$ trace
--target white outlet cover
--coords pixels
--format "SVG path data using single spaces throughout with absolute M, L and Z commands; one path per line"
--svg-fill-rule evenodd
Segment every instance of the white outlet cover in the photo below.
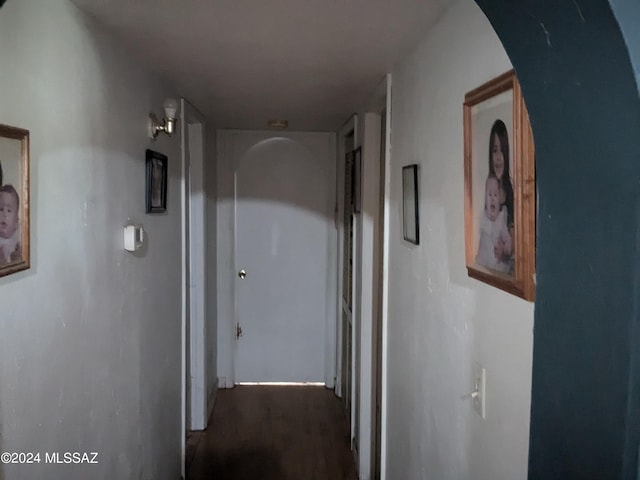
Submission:
M 474 409 L 482 419 L 486 419 L 486 369 L 478 363 L 474 363 L 473 380 L 473 390 L 478 393 L 473 399 L 473 403 Z

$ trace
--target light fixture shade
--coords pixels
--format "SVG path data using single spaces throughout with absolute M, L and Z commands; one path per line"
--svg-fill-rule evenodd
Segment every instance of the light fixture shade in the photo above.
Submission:
M 288 121 L 283 119 L 271 119 L 267 121 L 269 129 L 273 129 L 280 130 L 284 130 L 288 128 Z
M 178 102 L 176 99 L 172 98 L 168 98 L 164 101 L 163 106 L 165 113 L 166 118 L 173 119 L 175 119 L 178 108 Z

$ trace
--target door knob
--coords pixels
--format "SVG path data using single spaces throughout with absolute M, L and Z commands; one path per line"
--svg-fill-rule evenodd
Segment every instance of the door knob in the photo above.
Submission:
M 238 272 L 238 276 L 242 279 L 244 279 L 245 278 L 247 274 L 245 270 L 243 269 L 242 269 Z

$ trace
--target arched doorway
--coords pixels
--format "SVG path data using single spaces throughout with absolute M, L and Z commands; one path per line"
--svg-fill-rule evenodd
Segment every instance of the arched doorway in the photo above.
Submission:
M 517 72 L 530 115 L 535 140 L 539 203 L 537 227 L 537 271 L 529 467 L 529 479 L 637 478 L 640 437 L 640 375 L 637 367 L 640 339 L 638 324 L 638 240 L 640 193 L 640 104 L 634 70 L 639 69 L 636 49 L 627 50 L 640 18 L 640 4 L 605 0 L 558 2 L 547 0 L 512 2 L 500 0 L 475 0 L 495 28 Z

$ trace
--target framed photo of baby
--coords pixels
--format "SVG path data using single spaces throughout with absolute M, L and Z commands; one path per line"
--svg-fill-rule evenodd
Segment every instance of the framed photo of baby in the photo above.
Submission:
M 29 203 L 29 131 L 23 129 L 4 125 L 0 125 L 0 277 L 30 268 Z
M 465 223 L 466 265 L 469 276 L 533 302 L 535 295 L 535 215 L 536 201 L 534 145 L 528 115 L 515 73 L 510 71 L 467 93 L 463 105 L 464 123 Z

